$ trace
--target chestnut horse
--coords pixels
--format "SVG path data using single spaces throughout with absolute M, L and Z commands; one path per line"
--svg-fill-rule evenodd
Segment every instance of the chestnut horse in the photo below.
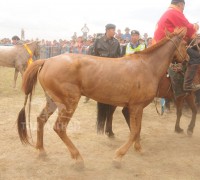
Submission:
M 141 150 L 140 139 L 141 121 L 144 107 L 146 107 L 153 99 L 156 95 L 160 79 L 162 78 L 170 64 L 175 53 L 182 53 L 177 49 L 186 33 L 186 28 L 178 28 L 169 37 L 164 39 L 157 44 L 139 54 L 134 54 L 129 56 L 118 58 L 118 60 L 110 58 L 98 57 L 86 55 L 72 54 L 65 54 L 53 57 L 46 60 L 40 60 L 36 61 L 29 66 L 25 72 L 23 78 L 23 83 L 22 88 L 26 96 L 24 106 L 20 112 L 18 118 L 18 131 L 21 142 L 25 144 L 30 144 L 27 132 L 26 124 L 25 107 L 26 106 L 28 97 L 31 99 L 34 88 L 38 79 L 46 94 L 55 102 L 58 109 L 58 117 L 55 123 L 54 128 L 55 131 L 65 144 L 70 152 L 72 157 L 78 166 L 84 166 L 83 159 L 81 155 L 66 133 L 67 126 L 75 110 L 82 94 L 99 102 L 123 107 L 127 106 L 130 114 L 130 135 L 126 143 L 117 150 L 113 161 L 115 165 L 120 165 L 121 160 L 131 146 L 135 142 L 134 146 L 136 150 Z M 47 118 L 38 118 L 37 140 L 36 147 L 42 154 L 45 153 L 43 145 L 43 129 Z
M 40 49 L 39 42 L 37 41 L 32 41 L 34 42 L 26 43 L 28 44 L 9 46 L 0 46 L 0 66 L 9 67 L 15 68 L 14 81 L 13 87 L 15 88 L 18 75 L 19 71 L 20 72 L 22 76 L 28 64 L 28 60 L 34 56 L 37 59 L 39 59 L 40 53 Z
M 177 116 L 175 126 L 175 132 L 180 133 L 184 132 L 183 131 L 183 130 L 180 126 L 180 121 L 182 114 L 183 105 L 185 100 L 190 108 L 192 112 L 192 117 L 190 122 L 188 126 L 187 133 L 188 135 L 192 135 L 195 126 L 197 111 L 197 106 L 195 102 L 195 97 L 194 92 L 179 96 L 175 99 L 174 98 L 174 95 L 172 87 L 170 78 L 166 77 L 166 75 L 164 75 L 161 80 L 159 86 L 158 91 L 156 97 L 163 98 L 172 99 L 174 99 L 175 102 L 176 106 L 176 112 Z M 97 121 L 97 131 L 101 133 L 105 132 L 108 136 L 109 137 L 113 137 L 114 135 L 112 128 L 112 125 L 113 115 L 116 109 L 116 106 L 114 106 L 106 104 L 99 104 L 97 110 L 98 114 Z M 122 112 L 129 127 L 130 128 L 130 118 L 127 106 L 122 109 Z
M 175 126 L 175 132 L 180 133 L 184 132 L 183 131 L 183 130 L 180 126 L 180 120 L 182 115 L 182 111 L 184 103 L 185 100 L 192 112 L 192 117 L 187 129 L 187 133 L 189 136 L 193 134 L 194 126 L 195 128 L 196 117 L 198 110 L 197 103 L 196 105 L 195 98 L 196 100 L 194 92 L 188 93 L 183 94 L 175 98 L 172 87 L 171 80 L 165 75 L 164 75 L 161 80 L 158 89 L 158 93 L 157 91 L 156 97 L 160 98 L 173 99 L 176 105 L 176 114 L 177 116 Z M 109 136 L 107 137 L 113 137 L 114 135 L 112 128 L 112 125 L 113 115 L 116 109 L 116 106 L 109 105 L 107 104 L 98 103 L 97 110 L 97 132 L 102 133 L 106 132 L 105 133 Z M 122 108 L 122 112 L 129 127 L 130 129 L 129 120 L 129 113 L 127 107 Z M 199 68 L 196 75 L 194 79 L 194 83 L 199 84 L 200 80 L 200 66 Z M 186 48 L 184 44 L 182 44 L 182 48 Z

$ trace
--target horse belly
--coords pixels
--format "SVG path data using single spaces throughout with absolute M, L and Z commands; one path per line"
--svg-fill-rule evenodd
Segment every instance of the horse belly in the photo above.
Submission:
M 14 67 L 14 58 L 12 58 L 11 59 L 12 55 L 9 56 L 6 52 L 4 55 L 2 51 L 0 51 L 0 66 L 9 67 Z

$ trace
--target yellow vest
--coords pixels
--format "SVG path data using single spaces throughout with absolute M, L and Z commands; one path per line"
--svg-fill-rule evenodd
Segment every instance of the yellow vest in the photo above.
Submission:
M 145 49 L 145 45 L 144 44 L 140 44 L 135 48 L 134 49 L 132 48 L 130 43 L 128 43 L 126 47 L 126 53 L 125 54 L 127 55 L 132 54 L 138 51 L 141 51 Z

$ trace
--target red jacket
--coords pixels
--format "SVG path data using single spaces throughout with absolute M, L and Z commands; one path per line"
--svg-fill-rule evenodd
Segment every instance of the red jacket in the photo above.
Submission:
M 186 39 L 191 39 L 194 34 L 196 33 L 196 30 L 193 24 L 190 23 L 185 17 L 183 13 L 174 7 L 170 7 L 162 16 L 158 22 L 157 25 L 156 29 L 154 33 L 154 42 L 158 42 L 159 41 L 165 37 L 165 29 L 169 31 L 169 32 L 173 32 L 176 27 L 186 27 L 187 29 Z

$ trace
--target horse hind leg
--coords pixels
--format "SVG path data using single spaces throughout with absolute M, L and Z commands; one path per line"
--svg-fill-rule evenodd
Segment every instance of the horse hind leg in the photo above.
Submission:
M 112 123 L 114 111 L 116 110 L 116 106 L 114 106 L 108 105 L 108 109 L 107 116 L 106 126 L 105 133 L 106 133 L 108 137 L 114 137 L 114 134 L 112 128 Z
M 49 118 L 55 111 L 57 108 L 56 104 L 51 100 L 49 96 L 46 95 L 46 102 L 47 100 L 45 108 L 44 107 L 40 114 L 37 118 L 37 136 L 36 149 L 40 150 L 39 151 L 39 157 L 43 157 L 47 154 L 46 153 L 44 149 L 43 142 L 43 136 L 44 126 Z
M 191 94 L 186 97 L 186 102 L 187 102 L 189 106 L 192 111 L 192 118 L 189 125 L 187 131 L 187 133 L 190 137 L 193 133 L 193 130 L 195 126 L 197 111 L 197 105 L 195 103 L 195 99 L 194 94 Z
M 75 167 L 79 169 L 84 167 L 84 163 L 83 159 L 78 150 L 67 135 L 66 130 L 66 129 L 71 118 L 77 106 L 80 96 L 77 100 L 77 98 L 70 98 L 67 102 L 63 102 L 66 104 L 57 104 L 58 110 L 59 111 L 57 120 L 56 121 L 54 126 L 54 130 L 65 144 L 70 152 L 71 154 L 72 159 L 74 159 L 76 163 L 75 162 Z

